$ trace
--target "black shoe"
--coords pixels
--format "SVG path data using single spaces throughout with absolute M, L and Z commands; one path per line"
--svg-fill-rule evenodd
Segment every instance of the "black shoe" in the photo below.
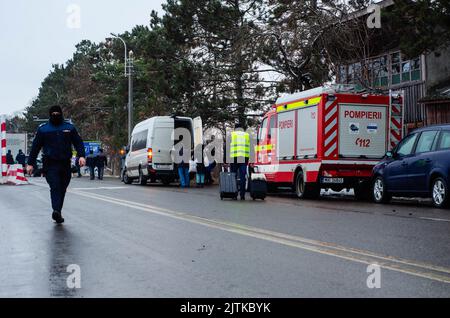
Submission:
M 52 218 L 57 224 L 61 224 L 64 223 L 64 219 L 61 214 L 60 212 L 54 211 L 52 214 Z
M 245 197 L 241 197 L 241 200 L 244 201 L 245 201 Z

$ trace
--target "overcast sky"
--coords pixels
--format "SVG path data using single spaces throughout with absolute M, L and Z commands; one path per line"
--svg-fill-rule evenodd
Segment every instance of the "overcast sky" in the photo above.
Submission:
M 149 25 L 151 9 L 162 12 L 161 5 L 165 0 L 58 0 L 0 0 L 0 104 L 0 114 L 10 114 L 24 109 L 37 94 L 41 83 L 48 74 L 52 64 L 62 64 L 72 57 L 76 44 L 85 38 L 98 43 L 105 39 L 112 32 L 120 33 L 131 29 L 136 25 Z

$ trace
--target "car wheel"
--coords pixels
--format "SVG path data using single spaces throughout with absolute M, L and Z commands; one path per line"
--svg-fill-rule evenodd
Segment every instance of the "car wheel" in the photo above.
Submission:
M 132 183 L 132 179 L 128 176 L 126 168 L 123 173 L 123 181 L 124 183 L 129 185 L 130 184 Z
M 435 207 L 439 208 L 448 207 L 449 205 L 450 200 L 449 199 L 448 186 L 444 179 L 440 177 L 439 177 L 435 179 L 434 180 L 432 184 L 432 200 Z
M 380 175 L 374 179 L 372 190 L 373 198 L 373 199 L 375 203 L 387 203 L 390 201 L 391 197 L 389 193 L 387 192 L 385 184 L 383 179 Z

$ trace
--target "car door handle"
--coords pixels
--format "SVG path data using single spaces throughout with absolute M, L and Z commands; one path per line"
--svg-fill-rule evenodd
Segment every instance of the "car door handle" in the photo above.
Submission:
M 409 164 L 407 162 L 403 161 L 401 165 L 403 166 L 407 166 Z
M 431 163 L 432 161 L 432 160 L 428 158 L 424 161 L 427 163 Z

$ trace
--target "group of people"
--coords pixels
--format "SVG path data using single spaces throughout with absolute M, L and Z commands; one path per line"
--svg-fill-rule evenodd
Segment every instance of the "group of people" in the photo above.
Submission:
M 26 167 L 27 172 L 30 176 L 37 167 L 37 156 L 42 149 L 43 155 L 43 170 L 50 189 L 51 200 L 53 212 L 52 219 L 59 224 L 63 223 L 62 210 L 66 191 L 72 177 L 71 161 L 72 155 L 72 146 L 74 146 L 78 156 L 76 165 L 81 168 L 88 164 L 90 171 L 91 180 L 95 179 L 94 171 L 97 166 L 99 180 L 103 178 L 104 169 L 107 164 L 107 159 L 102 150 L 96 156 L 91 150 L 86 160 L 85 150 L 83 142 L 75 127 L 71 123 L 64 120 L 63 112 L 59 104 L 49 108 L 49 121 L 41 125 L 36 133 Z M 245 199 L 245 183 L 250 149 L 249 134 L 239 131 L 233 131 L 230 152 L 230 156 L 233 161 L 231 165 L 231 170 L 239 175 L 241 199 Z M 217 163 L 216 161 L 209 162 L 205 155 L 205 160 L 194 161 L 196 173 L 197 186 L 201 187 L 212 182 L 211 173 Z M 178 166 L 178 170 L 182 187 L 189 187 L 190 182 L 189 171 L 190 162 L 182 161 Z M 16 158 L 19 163 L 25 164 L 25 155 L 21 151 Z M 11 151 L 8 156 L 9 163 L 13 163 Z
M 239 191 L 241 200 L 245 200 L 247 173 L 250 156 L 250 135 L 246 132 L 242 131 L 243 127 L 239 124 L 235 124 L 235 130 L 231 134 L 231 140 L 229 152 L 229 155 L 231 162 L 229 166 L 231 171 L 235 174 L 239 181 Z M 190 172 L 196 172 L 196 186 L 202 188 L 204 185 L 213 184 L 212 172 L 218 163 L 214 160 L 209 161 L 207 156 L 205 154 L 205 145 L 201 145 L 202 149 L 198 152 L 201 154 L 201 158 L 192 159 L 187 162 L 183 159 L 178 165 L 178 173 L 180 181 L 180 186 L 187 189 L 190 185 Z M 179 151 L 180 158 L 183 158 L 183 146 Z M 223 153 L 225 162 L 226 145 L 224 145 Z M 213 148 L 211 156 L 215 158 L 215 151 Z
M 26 156 L 23 152 L 22 150 L 19 150 L 17 155 L 16 156 L 15 161 L 11 150 L 8 150 L 6 157 L 6 162 L 8 165 L 19 164 L 25 167 L 26 163 Z
M 178 174 L 180 182 L 180 186 L 183 188 L 190 188 L 190 174 L 195 172 L 196 186 L 198 188 L 202 188 L 206 185 L 211 185 L 214 181 L 212 177 L 212 172 L 217 165 L 217 163 L 214 159 L 212 162 L 208 162 L 204 156 L 201 160 L 191 160 L 187 162 L 182 161 L 182 162 L 178 164 Z M 181 157 L 183 149 L 180 149 Z
M 98 180 L 103 180 L 104 172 L 105 168 L 107 165 L 107 158 L 105 154 L 104 153 L 103 149 L 99 149 L 98 154 L 94 154 L 93 150 L 90 150 L 89 154 L 86 158 L 86 165 L 89 169 L 90 173 L 90 180 L 95 180 L 95 168 L 97 168 L 97 176 Z M 80 166 L 78 163 L 77 167 L 78 171 L 80 171 Z M 81 176 L 80 172 L 79 172 L 78 172 L 80 177 Z

